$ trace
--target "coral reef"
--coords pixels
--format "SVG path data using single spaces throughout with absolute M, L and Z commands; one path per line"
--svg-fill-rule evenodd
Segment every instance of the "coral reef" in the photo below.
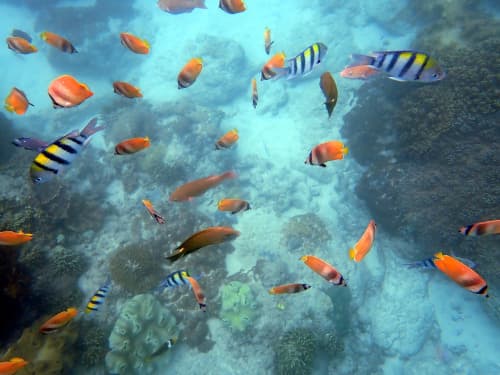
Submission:
M 278 375 L 306 375 L 312 373 L 313 360 L 316 353 L 317 340 L 312 332 L 306 328 L 294 328 L 284 333 L 275 346 L 274 350 L 275 356 L 275 370 Z
M 154 362 L 147 361 L 148 357 L 155 353 L 167 340 L 178 336 L 176 322 L 173 315 L 165 308 L 151 294 L 141 294 L 127 301 L 122 309 L 109 338 L 109 345 L 111 350 L 106 356 L 106 365 L 109 371 L 114 374 L 155 374 Z
M 289 249 L 298 253 L 303 252 L 305 246 L 312 249 L 324 246 L 331 238 L 324 222 L 319 216 L 313 213 L 308 213 L 295 216 L 289 219 L 283 227 L 282 232 L 281 243 Z
M 221 320 L 228 324 L 233 331 L 243 332 L 252 324 L 257 317 L 257 306 L 255 302 L 255 297 L 248 284 L 237 281 L 233 281 L 222 286 L 221 291 L 221 299 L 222 305 L 220 313 Z
M 79 354 L 77 360 L 79 366 L 88 370 L 89 368 L 103 364 L 108 350 L 108 339 L 111 333 L 112 325 L 106 323 L 101 319 L 97 325 L 95 319 L 82 319 L 78 322 L 79 328 L 79 333 L 78 338 L 75 344 L 75 349 Z

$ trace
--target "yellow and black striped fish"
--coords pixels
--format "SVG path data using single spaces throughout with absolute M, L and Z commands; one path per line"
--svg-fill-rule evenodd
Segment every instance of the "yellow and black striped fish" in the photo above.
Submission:
M 179 270 L 174 272 L 173 272 L 166 277 L 160 284 L 157 289 L 161 292 L 162 291 L 166 288 L 171 287 L 169 288 L 176 287 L 182 285 L 189 285 L 189 281 L 186 278 L 191 276 L 187 270 Z
M 299 54 L 293 58 L 286 61 L 286 67 L 282 69 L 276 69 L 279 75 L 285 75 L 287 79 L 292 79 L 298 76 L 304 76 L 308 74 L 318 65 L 322 62 L 326 54 L 328 49 L 326 45 L 322 43 L 318 42 L 313 44 L 307 48 Z
M 76 130 L 58 139 L 49 145 L 36 156 L 31 165 L 30 172 L 30 176 L 33 183 L 38 184 L 46 182 L 50 180 L 56 175 L 62 172 L 76 157 L 90 140 L 90 136 L 104 128 L 104 126 L 97 126 L 97 117 L 94 117 L 85 127 L 82 131 Z
M 444 71 L 439 65 L 435 59 L 431 57 L 426 53 L 408 50 L 402 51 L 384 51 L 374 52 L 369 55 L 362 55 L 356 54 L 350 55 L 354 62 L 348 67 L 359 66 L 368 66 L 387 73 L 390 79 L 398 81 L 436 82 L 443 79 L 446 75 Z
M 99 310 L 99 306 L 103 304 L 104 300 L 111 288 L 111 282 L 108 278 L 108 280 L 105 285 L 104 285 L 98 289 L 90 299 L 87 304 L 85 312 L 88 313 Z

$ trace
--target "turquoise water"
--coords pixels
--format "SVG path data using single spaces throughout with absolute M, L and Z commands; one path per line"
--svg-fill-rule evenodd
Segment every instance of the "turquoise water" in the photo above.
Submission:
M 2 207 L 1 229 L 33 233 L 33 241 L 18 247 L 0 247 L 2 262 L 2 362 L 18 356 L 30 362 L 17 374 L 171 374 L 203 372 L 213 374 L 500 374 L 498 302 L 498 238 L 464 239 L 455 233 L 459 226 L 481 220 L 499 218 L 498 165 L 493 157 L 489 190 L 493 196 L 487 209 L 459 218 L 436 230 L 451 233 L 428 238 L 426 229 L 417 225 L 438 226 L 439 215 L 425 217 L 416 203 L 413 211 L 399 199 L 383 200 L 394 191 L 365 192 L 363 182 L 370 170 L 383 171 L 370 175 L 374 185 L 392 178 L 393 164 L 407 169 L 409 158 L 416 165 L 421 160 L 412 153 L 403 163 L 398 146 L 400 107 L 396 100 L 466 79 L 450 73 L 442 82 L 427 84 L 393 82 L 382 76 L 365 81 L 342 78 L 339 73 L 350 63 L 349 54 L 424 48 L 452 73 L 465 64 L 449 57 L 475 39 L 484 40 L 496 32 L 478 27 L 475 23 L 498 25 L 498 8 L 494 3 L 383 1 L 375 2 L 305 1 L 281 2 L 247 1 L 247 11 L 231 15 L 220 10 L 216 0 L 206 0 L 207 8 L 175 16 L 160 10 L 155 1 L 98 1 L 2 2 L 0 30 L 6 38 L 15 27 L 30 34 L 39 52 L 23 56 L 3 47 L 0 51 L 3 73 L 0 87 L 5 96 L 14 85 L 25 92 L 33 106 L 22 116 L 2 111 L 1 159 Z M 42 185 L 33 185 L 28 172 L 36 153 L 10 145 L 14 137 L 34 137 L 50 143 L 75 129 L 81 130 L 94 115 L 104 126 L 63 174 Z M 436 270 L 407 269 L 403 263 L 425 259 L 440 251 L 453 251 L 478 263 L 477 271 L 489 281 L 490 300 L 464 290 Z M 321 64 L 303 78 L 260 81 L 260 70 L 273 53 L 284 51 L 290 59 L 315 42 L 323 42 L 329 50 Z M 210 226 L 229 226 L 241 232 L 235 240 L 199 250 L 171 264 L 163 257 L 193 233 Z M 52 79 L 67 73 L 88 85 L 95 95 L 74 108 L 53 109 L 46 90 Z M 231 170 L 238 175 L 189 202 L 169 202 L 169 196 L 182 183 Z M 303 164 L 313 146 L 337 138 L 350 147 L 345 159 L 329 162 L 327 169 Z M 206 294 L 207 311 L 203 313 L 188 285 L 157 292 L 156 287 L 169 273 L 187 268 Z M 298 258 L 310 253 L 330 263 L 347 279 L 348 288 L 331 285 L 307 268 Z M 373 248 L 359 264 L 349 258 L 348 251 L 359 239 L 371 218 L 379 224 Z M 48 337 L 37 333 L 45 320 L 73 305 L 81 312 L 70 324 Z M 333 74 L 340 98 L 329 120 L 318 79 L 325 70 Z M 177 89 L 177 74 L 192 57 L 203 57 L 203 70 L 191 88 Z M 114 146 L 125 138 L 149 136 L 152 146 L 134 155 L 114 156 Z M 498 96 L 488 96 L 496 109 L 484 115 L 488 137 L 481 139 L 493 151 L 498 149 Z M 68 55 L 41 41 L 39 34 L 47 29 L 70 39 L 79 53 Z M 150 54 L 136 55 L 120 44 L 119 32 L 130 32 L 149 41 Z M 217 210 L 217 201 L 228 197 L 246 199 L 253 209 L 233 215 Z M 98 312 L 84 314 L 88 299 L 110 278 L 111 288 Z M 126 81 L 140 88 L 144 97 L 132 100 L 113 94 L 113 81 Z M 297 282 L 310 284 L 310 290 L 294 295 L 269 295 L 271 286 Z M 235 127 L 240 137 L 234 148 L 214 151 L 216 140 Z M 439 100 L 419 101 L 413 107 L 444 113 L 452 111 Z M 380 201 L 406 217 L 400 228 L 374 203 Z M 160 226 L 151 218 L 140 201 L 148 198 L 167 223 Z M 381 114 L 374 111 L 381 100 L 394 114 L 379 131 Z M 263 31 L 269 26 L 274 43 L 269 56 L 264 51 Z M 499 70 L 495 59 L 476 54 L 477 64 Z M 252 106 L 250 81 L 256 77 L 259 95 L 257 109 Z M 423 37 L 434 23 L 439 47 Z M 445 137 L 431 149 L 442 150 L 456 145 Z M 458 196 L 449 212 L 463 206 L 472 211 Z M 493 90 L 497 81 L 484 80 L 482 90 Z M 368 163 L 370 159 L 387 162 L 387 167 Z M 365 122 L 352 123 L 353 113 Z M 438 118 L 429 129 L 439 128 Z M 479 187 L 474 195 L 487 194 Z M 467 43 L 460 29 L 467 30 Z

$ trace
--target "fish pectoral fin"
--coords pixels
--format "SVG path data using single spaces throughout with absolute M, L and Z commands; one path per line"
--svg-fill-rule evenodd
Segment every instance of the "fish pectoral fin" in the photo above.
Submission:
M 321 164 L 318 165 L 325 168 L 328 166 L 326 164 L 323 163 Z
M 400 82 L 406 82 L 405 80 L 397 77 L 389 76 L 388 78 L 395 81 Z

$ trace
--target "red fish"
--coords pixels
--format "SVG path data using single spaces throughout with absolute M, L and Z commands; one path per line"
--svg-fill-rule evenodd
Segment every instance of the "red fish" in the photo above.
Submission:
M 147 41 L 127 32 L 121 32 L 120 35 L 122 45 L 123 45 L 133 52 L 139 54 L 148 54 L 150 50 L 150 45 Z
M 248 202 L 244 200 L 239 199 L 235 199 L 228 198 L 224 199 L 223 199 L 218 202 L 218 209 L 221 211 L 227 211 L 232 213 L 233 214 L 251 209 L 251 208 Z
M 276 286 L 270 289 L 269 293 L 274 295 L 277 294 L 286 294 L 302 292 L 310 288 L 311 288 L 311 286 L 307 284 L 295 283 L 291 284 L 287 284 Z
M 190 201 L 195 197 L 199 196 L 203 194 L 208 190 L 217 186 L 225 180 L 230 179 L 236 178 L 237 176 L 234 172 L 229 171 L 219 175 L 214 175 L 189 182 L 177 188 L 170 196 L 169 201 Z
M 137 138 L 133 138 L 125 140 L 119 143 L 115 147 L 115 155 L 133 154 L 146 148 L 150 146 L 150 141 L 148 137 L 139 137 Z
M 62 75 L 51 82 L 48 88 L 48 93 L 53 103 L 53 108 L 67 108 L 77 106 L 90 97 L 93 96 L 93 93 L 86 84 L 78 82 L 75 78 L 70 75 Z
M 17 232 L 9 231 L 4 231 L 0 232 L 0 245 L 5 246 L 14 246 L 18 245 L 23 244 L 32 240 L 33 235 L 29 233 L 25 233 L 22 231 Z
M 54 33 L 46 31 L 45 31 L 40 34 L 41 39 L 43 40 L 50 45 L 64 52 L 72 54 L 74 53 L 78 53 L 78 52 L 71 42 L 70 42 L 66 39 Z
M 165 220 L 154 208 L 152 204 L 149 200 L 142 200 L 142 202 L 151 216 L 155 219 L 158 224 L 165 224 L 166 221 Z
M 12 358 L 8 361 L 0 362 L 0 375 L 12 375 L 24 367 L 29 363 L 22 358 L 18 357 L 13 357 L 15 358 Z
M 360 262 L 370 250 L 373 244 L 375 238 L 376 228 L 376 224 L 374 220 L 370 220 L 370 221 L 365 231 L 359 240 L 354 246 L 354 247 L 349 250 L 349 254 L 350 258 L 356 262 Z
M 197 281 L 193 277 L 187 276 L 187 279 L 190 283 L 193 290 L 194 295 L 199 305 L 200 309 L 204 312 L 206 312 L 206 299 L 204 294 L 202 290 Z
M 236 143 L 239 138 L 238 132 L 236 128 L 229 131 L 220 138 L 219 139 L 215 144 L 216 151 L 217 150 L 229 148 L 235 143 Z
M 261 71 L 261 80 L 268 80 L 274 78 L 279 74 L 273 69 L 279 68 L 278 69 L 285 67 L 285 62 L 286 56 L 284 52 L 279 52 L 270 58 L 263 67 Z
M 78 311 L 75 307 L 71 307 L 66 310 L 59 313 L 52 317 L 43 324 L 42 325 L 39 330 L 43 334 L 49 334 L 55 332 L 68 324 L 71 320 L 77 316 Z
M 479 236 L 495 234 L 500 234 L 500 220 L 491 220 L 487 221 L 479 222 L 469 225 L 463 227 L 459 229 L 460 233 L 466 236 Z
M 342 78 L 359 79 L 365 80 L 367 79 L 374 75 L 378 74 L 379 72 L 378 70 L 367 65 L 358 65 L 356 66 L 349 66 L 344 69 L 340 74 Z
M 349 149 L 345 147 L 343 143 L 339 141 L 333 140 L 318 145 L 313 148 L 309 154 L 308 158 L 303 163 L 313 165 L 318 165 L 322 167 L 326 167 L 326 162 L 336 160 L 340 160 L 344 158 L 344 155 L 348 154 Z
M 186 88 L 190 86 L 195 82 L 202 70 L 203 66 L 203 59 L 199 58 L 194 58 L 190 60 L 186 64 L 181 70 L 178 75 L 178 80 L 177 78 L 178 85 L 178 89 Z
M 245 4 L 243 0 L 220 0 L 219 3 L 219 8 L 230 14 L 240 13 L 245 11 L 246 9 Z
M 122 96 L 129 98 L 138 98 L 143 96 L 139 88 L 138 88 L 134 86 L 129 83 L 121 81 L 116 81 L 114 82 L 113 83 L 114 93 L 116 93 Z
M 33 104 L 29 102 L 24 92 L 14 87 L 6 98 L 5 101 L 5 109 L 10 112 L 13 112 L 19 115 L 25 114 L 29 105 L 33 106 Z
M 10 49 L 17 53 L 24 54 L 29 54 L 37 52 L 37 48 L 28 41 L 25 39 L 21 37 L 11 36 L 6 39 L 7 44 L 9 49 Z
M 332 266 L 323 260 L 319 258 L 312 255 L 303 255 L 300 259 L 310 268 L 329 282 L 335 285 L 342 285 L 347 286 L 346 282 L 342 275 Z

